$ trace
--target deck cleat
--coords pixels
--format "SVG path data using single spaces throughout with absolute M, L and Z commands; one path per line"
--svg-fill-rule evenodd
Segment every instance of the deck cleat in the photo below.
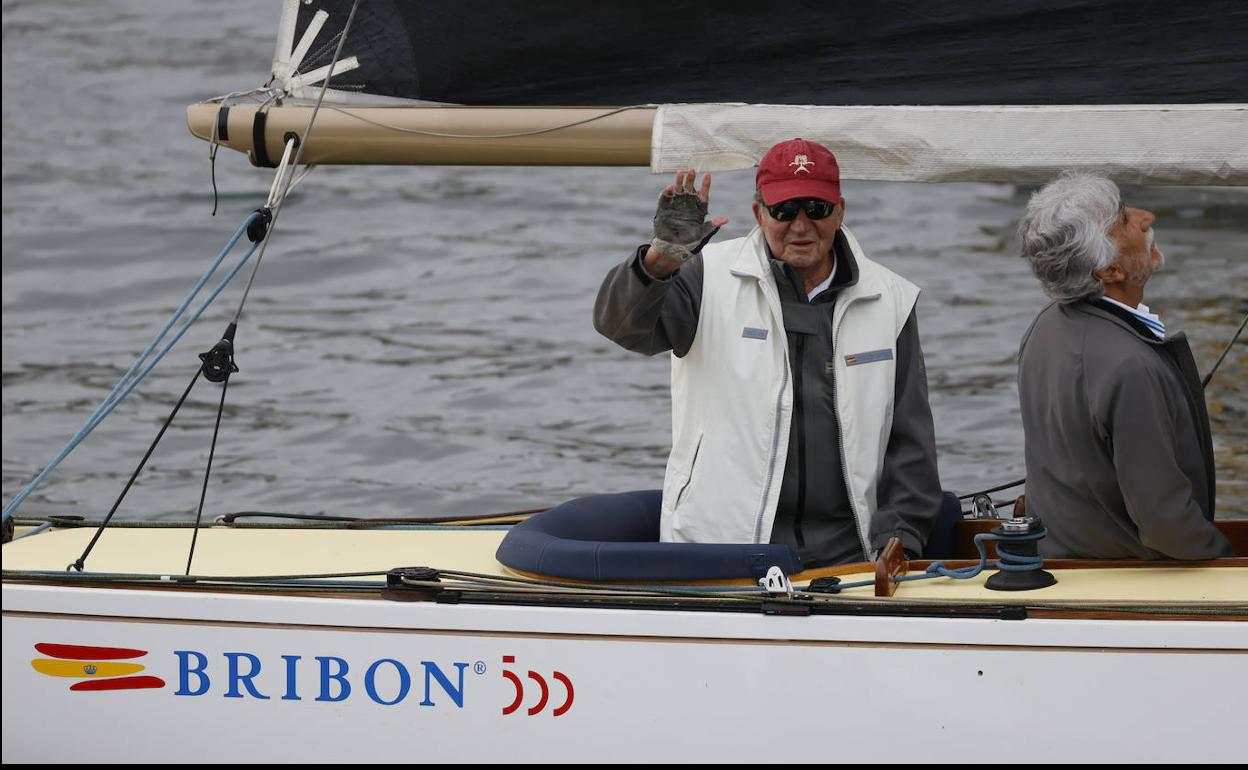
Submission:
M 778 566 L 773 566 L 768 569 L 765 577 L 758 580 L 758 584 L 768 593 L 774 596 L 784 595 L 790 598 L 794 597 L 794 589 L 790 580 Z

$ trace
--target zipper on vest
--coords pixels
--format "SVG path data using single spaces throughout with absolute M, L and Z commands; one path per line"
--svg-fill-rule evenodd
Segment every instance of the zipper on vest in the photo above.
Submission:
M 840 456 L 843 476 L 851 510 L 854 516 L 860 543 L 865 560 L 870 558 L 870 551 L 863 532 L 861 514 L 856 503 L 856 496 L 852 487 L 848 464 L 845 452 L 843 423 L 841 423 L 839 408 L 840 401 L 839 392 L 839 385 L 836 372 L 840 354 L 839 335 L 840 325 L 834 325 L 832 351 L 834 364 L 832 373 L 834 414 L 837 423 L 838 449 Z M 841 316 L 842 320 L 852 304 L 862 298 L 851 298 L 845 305 Z
M 791 423 L 797 432 L 796 439 L 798 472 L 797 473 L 798 488 L 796 506 L 794 517 L 794 537 L 799 549 L 805 546 L 804 535 L 802 527 L 806 498 L 806 455 L 803 400 L 804 379 L 803 381 L 804 342 L 805 336 L 797 333 L 795 343 L 796 361 L 790 364 L 793 368 L 793 412 Z

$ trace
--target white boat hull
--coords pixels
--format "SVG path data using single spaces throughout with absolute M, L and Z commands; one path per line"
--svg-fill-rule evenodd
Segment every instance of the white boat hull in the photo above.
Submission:
M 953 761 L 1228 761 L 1239 758 L 1238 729 L 1248 700 L 1248 625 L 1242 622 L 1033 618 L 1022 620 L 841 616 L 775 617 L 754 614 L 402 603 L 371 599 L 5 584 L 3 621 L 4 761 L 470 761 Z M 146 689 L 90 692 L 69 690 L 92 676 L 51 676 L 34 669 L 38 643 L 133 648 L 147 654 L 133 659 L 164 684 Z

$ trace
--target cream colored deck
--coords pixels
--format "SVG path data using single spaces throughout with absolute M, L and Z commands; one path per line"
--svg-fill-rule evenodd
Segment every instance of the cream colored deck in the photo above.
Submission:
M 449 527 L 435 530 L 201 529 L 192 572 L 207 576 L 266 576 L 356 572 L 384 572 L 395 567 L 424 566 L 496 575 L 512 574 L 493 557 L 506 531 Z M 1069 569 L 1056 570 L 1057 585 L 1027 592 L 993 592 L 982 587 L 991 570 L 971 580 L 934 579 L 904 583 L 897 592 L 898 599 L 958 602 L 1029 603 L 1083 603 L 1242 604 L 1248 611 L 1248 566 L 1227 567 L 1184 567 Z M 119 528 L 106 531 L 86 564 L 91 572 L 183 574 L 191 533 L 190 529 L 157 528 Z M 5 570 L 62 570 L 80 554 L 95 530 L 83 528 L 49 531 L 4 545 L 2 563 Z M 842 592 L 841 597 L 870 597 L 874 590 L 868 587 Z M 843 582 L 870 579 L 871 573 L 841 575 Z
M 441 530 L 349 530 L 239 529 L 223 528 L 200 529 L 192 573 L 207 576 L 267 576 L 374 571 L 383 573 L 396 567 L 431 566 L 498 575 L 509 574 L 493 557 L 506 531 L 457 528 Z M 106 530 L 86 563 L 91 572 L 184 574 L 192 533 L 190 529 L 154 528 L 120 528 Z M 2 563 L 4 570 L 63 570 L 80 555 L 94 533 L 94 529 L 80 528 L 45 532 L 4 545 Z

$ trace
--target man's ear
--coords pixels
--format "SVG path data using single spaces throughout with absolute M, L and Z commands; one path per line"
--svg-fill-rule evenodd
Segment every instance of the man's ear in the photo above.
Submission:
M 762 207 L 756 200 L 753 204 L 753 211 L 757 225 L 761 227 L 762 223 Z
M 1105 284 L 1114 284 L 1123 282 L 1127 277 L 1124 272 L 1116 263 L 1104 269 L 1093 271 L 1092 276 Z

